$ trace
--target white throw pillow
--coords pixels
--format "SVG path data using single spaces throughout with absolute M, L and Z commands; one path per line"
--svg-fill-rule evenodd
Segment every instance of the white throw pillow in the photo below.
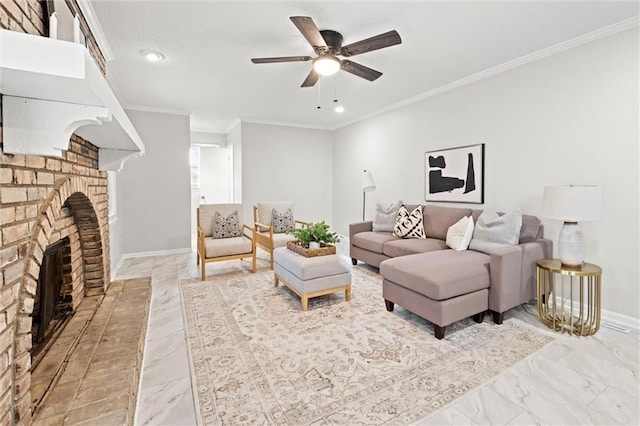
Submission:
M 446 245 L 452 249 L 458 251 L 467 250 L 470 242 L 473 236 L 474 227 L 473 218 L 470 216 L 461 218 L 459 221 L 449 227 L 446 236 Z
M 522 224 L 522 214 L 518 211 L 505 214 L 501 217 L 494 210 L 485 210 L 478 218 L 476 222 L 472 240 L 470 241 L 469 249 L 490 254 L 497 249 L 501 247 L 518 244 L 520 231 Z
M 372 226 L 373 231 L 378 232 L 392 232 L 395 224 L 399 209 L 403 205 L 402 201 L 398 201 L 395 203 L 389 204 L 377 203 L 376 214 Z
M 401 238 L 426 238 L 423 223 L 423 217 L 422 206 L 417 206 L 410 214 L 406 206 L 402 205 L 399 210 L 393 232 L 397 236 Z

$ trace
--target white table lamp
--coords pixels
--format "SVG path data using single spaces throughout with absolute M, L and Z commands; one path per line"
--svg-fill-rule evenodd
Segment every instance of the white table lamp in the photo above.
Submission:
M 365 217 L 365 210 L 366 196 L 366 192 L 372 191 L 376 189 L 376 186 L 370 171 L 364 170 L 363 173 L 362 189 L 363 193 L 363 215 L 362 220 L 364 223 Z
M 542 216 L 551 219 L 563 220 L 564 222 L 558 238 L 558 253 L 563 266 L 578 268 L 583 264 L 583 252 L 582 247 L 583 235 L 578 225 L 578 221 L 585 221 L 598 220 L 602 218 L 602 199 L 600 186 L 594 185 L 553 185 L 545 187 L 543 197 Z

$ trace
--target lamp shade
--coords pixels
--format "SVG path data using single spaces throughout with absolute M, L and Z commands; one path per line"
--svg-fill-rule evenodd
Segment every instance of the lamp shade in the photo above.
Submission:
M 545 187 L 543 196 L 542 215 L 543 217 L 571 222 L 598 220 L 602 218 L 602 205 L 601 188 L 597 185 L 553 185 Z
M 362 189 L 364 192 L 368 192 L 372 191 L 376 189 L 376 186 L 370 171 L 364 170 L 363 173 L 363 180 Z

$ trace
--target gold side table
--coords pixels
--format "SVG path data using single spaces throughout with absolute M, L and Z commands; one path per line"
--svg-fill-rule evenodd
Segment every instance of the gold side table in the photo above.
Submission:
M 597 265 L 585 263 L 579 268 L 564 267 L 559 259 L 542 259 L 537 262 L 537 308 L 539 317 L 543 323 L 554 330 L 582 336 L 594 335 L 599 329 L 601 316 L 601 281 L 602 269 Z

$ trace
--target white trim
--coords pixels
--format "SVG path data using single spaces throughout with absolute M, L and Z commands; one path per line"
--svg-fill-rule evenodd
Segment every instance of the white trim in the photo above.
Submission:
M 84 17 L 95 40 L 103 55 L 106 62 L 112 61 L 115 58 L 111 50 L 94 10 L 90 2 L 86 0 L 77 0 L 77 3 Z
M 565 41 L 541 50 L 534 52 L 485 70 L 435 88 L 423 93 L 389 105 L 362 116 L 332 127 L 331 130 L 336 130 L 373 117 L 423 100 L 490 77 L 523 65 L 543 59 L 550 56 L 573 48 L 591 42 L 634 28 L 640 25 L 640 16 L 636 16 Z
M 224 132 L 225 134 L 229 134 L 233 129 L 239 125 L 241 125 L 242 121 L 238 118 L 235 118 L 228 126 Z
M 162 250 L 143 252 L 126 253 L 122 255 L 115 268 L 113 268 L 111 274 L 112 280 L 116 275 L 123 263 L 127 259 L 145 257 L 161 256 L 168 255 L 177 254 L 181 254 L 194 253 L 193 249 L 189 248 L 183 248 L 179 249 Z
M 322 130 L 328 131 L 337 129 L 338 127 L 325 126 L 308 124 L 297 123 L 289 122 L 284 122 L 268 120 L 252 119 L 241 119 L 241 123 L 261 124 L 268 125 L 281 126 L 301 128 L 307 129 Z
M 635 318 L 627 315 L 612 311 L 601 309 L 601 328 L 605 326 L 606 323 L 615 327 L 629 328 L 638 331 L 640 330 L 640 318 Z M 579 302 L 569 300 L 565 295 L 564 306 L 564 310 L 569 310 L 569 305 L 571 304 L 573 308 L 573 312 L 579 312 L 580 306 Z M 560 296 L 556 296 L 556 302 L 557 306 L 563 306 L 562 300 Z M 584 311 L 588 313 L 587 305 L 584 305 Z
M 157 256 L 161 256 L 175 254 L 182 254 L 191 253 L 194 251 L 190 248 L 186 248 L 163 250 L 142 252 L 126 253 L 121 256 L 125 259 L 135 258 Z
M 119 260 L 114 267 L 112 264 L 111 275 L 111 281 L 114 278 L 125 260 L 123 256 L 121 256 Z
M 161 113 L 177 115 L 181 115 L 190 116 L 192 112 L 185 110 L 172 109 L 168 108 L 152 107 L 140 105 L 132 104 L 125 104 L 124 107 L 128 110 L 141 111 L 146 112 Z

